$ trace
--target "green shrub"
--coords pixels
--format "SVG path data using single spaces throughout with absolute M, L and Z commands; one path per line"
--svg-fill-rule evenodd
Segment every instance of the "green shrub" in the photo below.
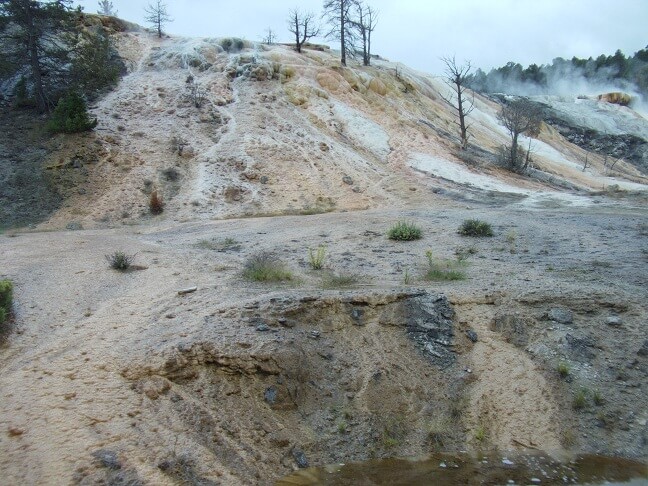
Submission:
M 326 246 L 320 246 L 315 250 L 309 247 L 309 263 L 312 269 L 317 270 L 322 270 L 326 254 Z
M 489 223 L 475 219 L 464 220 L 458 231 L 460 235 L 466 236 L 477 237 L 493 237 L 493 231 L 491 226 Z
M 15 98 L 14 105 L 19 108 L 26 107 L 35 107 L 36 105 L 35 101 L 31 98 L 30 98 L 25 77 L 23 76 L 19 80 L 14 89 L 14 94 L 13 92 Z
M 0 324 L 4 322 L 7 318 L 10 313 L 12 305 L 13 299 L 13 285 L 11 281 L 7 280 L 0 280 Z
M 77 92 L 71 92 L 60 99 L 50 119 L 47 124 L 47 129 L 56 133 L 75 133 L 92 130 L 97 124 L 97 120 L 90 120 L 86 105 L 84 100 Z
M 221 47 L 227 52 L 236 52 L 241 51 L 245 47 L 245 43 L 242 39 L 238 38 L 225 38 L 220 41 Z
M 269 252 L 262 252 L 250 257 L 245 264 L 243 274 L 244 278 L 255 281 L 264 282 L 275 282 L 292 280 L 293 276 L 291 272 L 286 269 L 284 264 L 276 256 Z
M 128 255 L 122 251 L 115 251 L 114 253 L 105 256 L 106 260 L 108 261 L 111 268 L 119 271 L 123 271 L 128 270 L 131 266 L 133 262 L 135 255 Z
M 422 237 L 422 233 L 421 229 L 412 223 L 402 221 L 398 221 L 395 225 L 391 227 L 388 233 L 389 239 L 400 241 L 408 241 L 420 239 Z

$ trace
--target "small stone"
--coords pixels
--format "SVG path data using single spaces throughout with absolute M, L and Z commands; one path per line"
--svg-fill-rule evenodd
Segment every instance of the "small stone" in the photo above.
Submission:
M 303 451 L 302 451 L 295 449 L 292 452 L 293 457 L 295 460 L 299 468 L 308 468 L 309 464 L 309 463 Z
M 467 330 L 466 333 L 467 337 L 474 343 L 478 341 L 478 337 L 477 333 L 473 330 L 469 329 L 471 330 Z
M 561 308 L 551 308 L 548 313 L 548 318 L 553 321 L 564 324 L 571 324 L 573 321 L 573 314 L 570 310 Z
M 189 288 L 183 289 L 177 291 L 178 295 L 183 295 L 195 292 L 197 291 L 197 287 L 194 286 Z
M 342 179 L 342 180 L 345 184 L 352 185 L 353 185 L 354 181 L 353 180 L 350 176 L 344 176 Z
M 266 389 L 264 393 L 264 397 L 265 401 L 271 405 L 272 405 L 276 402 L 277 396 L 277 389 L 273 386 L 271 386 Z
M 270 179 L 266 176 L 261 176 L 259 180 L 261 184 L 267 184 L 269 180 Z
M 531 477 L 531 482 L 534 483 L 541 483 L 541 480 L 538 478 L 534 478 L 536 477 L 532 478 Z
M 502 461 L 503 464 L 506 465 L 514 465 L 514 463 L 506 458 L 503 458 Z
M 256 327 L 256 331 L 261 332 L 266 332 L 270 330 L 269 326 L 263 323 L 261 323 Z
M 606 324 L 613 327 L 619 327 L 622 325 L 622 321 L 620 317 L 618 316 L 609 316 L 606 320 Z
M 441 462 L 439 465 L 439 467 L 444 468 L 448 467 L 447 466 L 445 462 Z

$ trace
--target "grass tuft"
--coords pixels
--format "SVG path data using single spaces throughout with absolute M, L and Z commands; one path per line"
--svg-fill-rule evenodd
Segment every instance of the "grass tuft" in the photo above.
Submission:
M 459 234 L 463 236 L 478 237 L 492 237 L 494 233 L 490 224 L 486 222 L 480 220 L 474 219 L 468 219 L 463 222 L 459 229 Z
M 428 263 L 428 267 L 424 275 L 424 279 L 428 281 L 450 281 L 465 280 L 466 276 L 464 272 L 460 270 L 463 261 L 455 260 L 442 260 L 434 258 L 431 250 L 426 251 L 426 256 Z
M 264 282 L 273 282 L 288 281 L 294 278 L 292 273 L 286 269 L 284 263 L 279 260 L 276 256 L 269 252 L 262 252 L 252 256 L 246 261 L 243 272 L 243 277 L 249 280 Z
M 350 287 L 356 285 L 360 281 L 360 277 L 358 275 L 349 273 L 328 273 L 322 276 L 322 287 L 325 289 L 334 289 L 339 288 Z
M 315 250 L 309 247 L 309 264 L 313 270 L 321 270 L 323 267 L 326 255 L 326 246 L 321 245 Z
M 399 241 L 410 241 L 419 239 L 422 237 L 422 233 L 421 229 L 417 226 L 415 224 L 403 221 L 399 221 L 393 226 L 392 226 L 388 232 L 389 239 Z
M 566 378 L 570 373 L 570 369 L 567 363 L 563 362 L 560 362 L 557 366 L 557 371 L 559 375 L 563 378 Z
M 128 270 L 131 266 L 133 262 L 135 255 L 128 255 L 122 251 L 116 251 L 109 255 L 104 255 L 109 264 L 110 268 L 120 271 L 124 271 Z

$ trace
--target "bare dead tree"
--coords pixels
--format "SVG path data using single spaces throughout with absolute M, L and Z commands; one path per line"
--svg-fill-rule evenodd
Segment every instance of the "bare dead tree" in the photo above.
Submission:
M 315 15 L 310 12 L 302 13 L 299 9 L 295 8 L 290 11 L 287 21 L 288 25 L 288 29 L 295 37 L 295 50 L 300 53 L 303 45 L 310 39 L 319 35 L 319 28 L 316 24 Z
M 454 56 L 450 56 L 440 58 L 446 66 L 445 73 L 445 82 L 454 92 L 454 96 L 442 98 L 457 111 L 459 121 L 458 125 L 460 130 L 461 146 L 464 151 L 468 146 L 468 138 L 469 140 L 468 127 L 466 124 L 466 117 L 474 110 L 474 92 L 471 91 L 471 96 L 467 96 L 466 80 L 470 73 L 471 69 L 471 65 L 470 61 L 466 61 L 464 65 L 458 65 Z
M 153 25 L 157 32 L 158 37 L 161 38 L 163 33 L 162 28 L 167 23 L 173 21 L 167 10 L 167 5 L 160 0 L 156 0 L 155 2 L 145 7 L 145 20 Z
M 359 39 L 362 45 L 363 57 L 363 63 L 366 67 L 370 65 L 371 55 L 371 36 L 377 24 L 378 16 L 378 11 L 370 6 L 358 1 L 355 5 L 355 11 L 356 17 L 352 21 L 359 35 Z
M 497 115 L 498 119 L 508 131 L 511 138 L 511 146 L 507 148 L 507 164 L 509 168 L 518 172 L 524 172 L 527 168 L 530 160 L 528 152 L 524 161 L 520 160 L 518 140 L 520 135 L 526 134 L 530 137 L 534 137 L 538 135 L 542 120 L 542 115 L 540 109 L 534 104 L 525 98 L 520 98 L 504 105 L 501 110 Z
M 589 154 L 587 151 L 582 171 L 585 172 L 589 165 L 589 163 L 588 158 Z
M 113 17 L 117 16 L 118 11 L 114 7 L 112 1 L 108 0 L 101 0 L 97 3 L 99 4 L 98 14 L 108 16 L 113 16 Z
M 353 8 L 356 4 L 358 0 L 325 0 L 323 7 L 323 17 L 329 25 L 330 29 L 325 35 L 326 38 L 340 41 L 341 61 L 341 66 L 346 66 L 347 55 L 352 58 L 355 54 L 356 34 L 354 24 L 352 18 Z
M 269 27 L 268 27 L 265 32 L 266 35 L 264 36 L 263 41 L 265 44 L 270 45 L 274 44 L 275 40 L 276 40 L 276 36 L 273 30 Z

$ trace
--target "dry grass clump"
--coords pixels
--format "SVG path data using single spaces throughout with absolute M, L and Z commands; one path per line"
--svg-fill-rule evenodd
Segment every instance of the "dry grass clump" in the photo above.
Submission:
M 285 265 L 280 259 L 270 252 L 261 252 L 252 256 L 246 261 L 243 272 L 243 277 L 249 280 L 261 282 L 274 282 L 289 281 L 294 278 L 292 273 L 286 269 Z

